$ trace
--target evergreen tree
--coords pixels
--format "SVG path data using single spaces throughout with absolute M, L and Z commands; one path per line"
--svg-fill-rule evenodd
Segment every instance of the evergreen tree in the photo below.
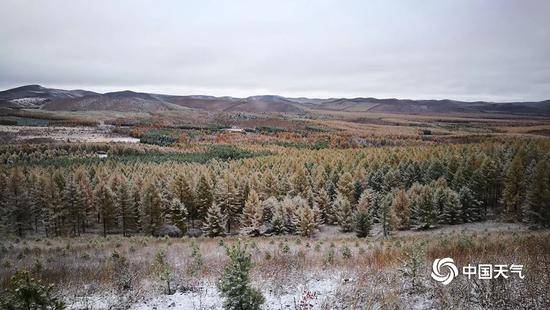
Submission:
M 359 199 L 357 209 L 354 215 L 354 227 L 357 237 L 362 238 L 366 237 L 369 235 L 371 228 L 371 222 L 369 209 L 370 205 L 370 199 L 369 195 L 364 192 Z
M 263 217 L 261 204 L 257 193 L 253 188 L 249 194 L 248 198 L 246 201 L 242 216 L 241 223 L 241 228 L 244 233 L 251 235 L 256 236 L 260 235 L 261 231 L 261 227 L 263 224 Z
M 295 172 L 291 179 L 292 181 L 292 194 L 295 196 L 299 196 L 306 197 L 309 184 L 306 173 L 305 169 L 303 167 L 299 167 Z
M 388 237 L 391 231 L 395 230 L 397 222 L 397 217 L 396 219 L 395 211 L 392 204 L 394 199 L 393 193 L 387 193 L 382 201 L 380 208 L 380 223 L 382 227 L 382 230 L 384 237 Z
M 461 213 L 462 218 L 462 222 L 476 222 L 481 220 L 483 214 L 481 204 L 481 202 L 476 199 L 471 190 L 468 187 L 464 186 L 460 188 L 459 195 L 460 204 L 462 208 Z
M 162 192 L 154 181 L 149 181 L 145 186 L 143 191 L 141 205 L 142 209 L 143 223 L 143 227 L 146 232 L 153 236 L 163 223 L 163 216 L 166 206 L 165 207 L 166 202 L 165 198 Z
M 130 195 L 130 191 L 126 179 L 122 179 L 115 194 L 115 201 L 116 211 L 119 221 L 122 230 L 123 236 L 128 236 L 130 230 L 135 229 L 135 220 L 136 222 L 135 213 L 133 206 L 132 198 Z
M 177 198 L 175 197 L 171 200 L 169 210 L 170 208 L 169 216 L 168 220 L 170 224 L 178 227 L 184 234 L 187 230 L 187 217 L 188 213 L 185 205 Z
M 195 199 L 198 218 L 203 219 L 205 214 L 212 204 L 213 202 L 213 196 L 212 189 L 210 183 L 204 173 L 199 179 L 197 186 L 196 192 Z
M 408 193 L 411 200 L 411 204 L 414 222 L 418 227 L 423 228 L 429 228 L 433 226 L 437 221 L 438 214 L 437 210 L 434 205 L 433 200 L 433 194 L 431 186 L 425 186 L 419 185 L 417 186 L 413 185 Z
M 20 237 L 23 237 L 25 233 L 31 226 L 29 221 L 30 217 L 29 199 L 25 185 L 26 181 L 24 175 L 18 166 L 12 169 L 7 181 L 6 188 L 4 195 L 4 215 L 7 217 L 5 222 L 10 232 L 15 233 Z
M 336 223 L 335 222 L 335 218 L 334 214 L 331 209 L 331 203 L 330 198 L 327 192 L 324 188 L 320 188 L 317 195 L 315 196 L 314 196 L 316 204 L 319 209 L 321 218 L 323 223 L 332 224 Z
M 411 207 L 409 198 L 405 190 L 402 188 L 397 191 L 394 197 L 392 204 L 396 214 L 397 219 L 396 228 L 400 230 L 405 230 L 410 228 Z
M 528 223 L 533 227 L 550 227 L 550 166 L 547 159 L 541 159 L 535 167 L 531 186 L 527 189 L 526 200 L 524 208 L 524 221 Z
M 337 188 L 338 192 L 344 196 L 352 205 L 356 204 L 357 201 L 355 197 L 355 189 L 354 182 L 352 176 L 349 172 L 345 172 L 339 179 L 337 184 Z
M 522 156 L 519 154 L 515 156 L 508 169 L 506 175 L 503 194 L 503 201 L 505 208 L 505 216 L 510 221 L 517 221 L 521 220 L 521 206 L 523 202 L 524 184 L 523 176 L 524 168 Z
M 111 190 L 102 179 L 97 186 L 94 194 L 96 207 L 99 212 L 99 217 L 102 224 L 103 235 L 105 238 L 112 228 L 114 222 L 115 210 L 114 199 L 113 194 Z
M 447 187 L 437 187 L 434 192 L 433 199 L 434 206 L 438 212 L 438 220 L 440 224 L 458 224 L 463 221 L 462 206 L 460 202 L 459 196 L 456 192 L 451 189 Z
M 265 299 L 259 291 L 250 286 L 249 272 L 252 267 L 251 255 L 246 252 L 246 246 L 243 247 L 239 240 L 236 245 L 225 248 L 230 259 L 224 270 L 222 276 L 218 283 L 218 287 L 224 300 L 223 307 L 227 310 L 259 310 Z
M 273 211 L 273 215 L 270 222 L 271 224 L 273 233 L 277 235 L 285 233 L 286 229 L 285 224 L 285 210 L 284 206 L 280 203 L 277 203 Z
M 351 232 L 353 229 L 353 211 L 351 205 L 347 197 L 339 193 L 333 203 L 333 206 L 337 213 L 338 222 L 343 232 Z
M 198 216 L 198 211 L 195 205 L 195 200 L 194 193 L 192 187 L 187 180 L 186 176 L 183 174 L 179 174 L 174 180 L 171 185 L 172 191 L 173 196 L 177 198 L 180 202 L 184 204 L 188 213 L 188 221 L 192 228 L 194 228 L 194 220 L 196 220 Z
M 204 230 L 207 236 L 211 237 L 224 236 L 225 234 L 226 217 L 222 212 L 220 207 L 213 203 L 210 208 L 208 208 L 203 226 L 203 230 Z
M 315 232 L 317 228 L 317 222 L 315 217 L 315 213 L 312 207 L 303 202 L 297 204 L 296 212 L 294 214 L 293 222 L 296 229 L 296 233 L 304 237 L 311 237 Z
M 82 230 L 82 224 L 84 220 L 85 216 L 85 208 L 83 200 L 83 195 L 78 185 L 73 178 L 69 178 L 67 182 L 66 186 L 64 190 L 64 206 L 66 211 L 68 215 L 68 221 L 71 227 L 71 233 L 75 236 L 79 236 Z

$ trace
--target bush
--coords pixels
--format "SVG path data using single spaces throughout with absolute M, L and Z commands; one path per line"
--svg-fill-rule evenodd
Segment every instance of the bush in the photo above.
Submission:
M 39 280 L 33 278 L 27 270 L 23 269 L 18 271 L 9 281 L 9 289 L 4 296 L 0 299 L 0 309 L 5 310 L 15 310 L 19 309 L 36 310 L 40 309 L 51 310 L 64 309 L 65 307 L 63 302 L 52 295 L 53 285 L 45 285 Z
M 264 303 L 265 300 L 260 291 L 250 287 L 249 272 L 252 267 L 252 263 L 250 254 L 246 252 L 246 247 L 243 247 L 239 241 L 235 246 L 225 248 L 230 259 L 229 263 L 225 266 L 223 274 L 218 284 L 218 287 L 224 300 L 224 309 L 231 310 L 247 310 L 260 309 L 260 305 Z

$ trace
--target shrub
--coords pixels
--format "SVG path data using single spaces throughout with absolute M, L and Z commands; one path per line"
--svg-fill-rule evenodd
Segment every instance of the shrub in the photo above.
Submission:
M 53 286 L 44 284 L 39 280 L 33 278 L 27 270 L 23 269 L 17 272 L 9 281 L 9 289 L 0 301 L 0 309 L 7 310 L 13 310 L 22 309 L 31 310 L 46 309 L 51 310 L 64 309 L 65 307 L 63 302 L 54 296 L 52 294 Z
M 223 274 L 218 284 L 219 289 L 223 298 L 225 299 L 223 305 L 226 310 L 247 310 L 260 309 L 260 305 L 264 303 L 265 300 L 260 291 L 255 289 L 250 286 L 249 273 L 252 266 L 251 256 L 246 250 L 246 246 L 242 246 L 240 240 L 236 245 L 225 248 L 230 259 L 229 263 L 225 266 Z

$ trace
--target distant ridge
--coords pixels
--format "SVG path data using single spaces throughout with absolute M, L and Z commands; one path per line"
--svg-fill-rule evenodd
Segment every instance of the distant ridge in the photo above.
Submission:
M 0 107 L 19 109 L 31 108 L 52 111 L 106 111 L 129 112 L 152 112 L 193 109 L 217 112 L 283 113 L 301 114 L 310 110 L 352 112 L 362 112 L 400 114 L 420 114 L 473 113 L 497 113 L 517 115 L 531 115 L 550 116 L 550 100 L 535 102 L 520 102 L 500 103 L 480 101 L 469 102 L 450 100 L 379 99 L 370 97 L 317 99 L 284 97 L 273 95 L 253 96 L 245 98 L 219 97 L 200 95 L 182 96 L 136 92 L 128 90 L 106 93 L 102 94 L 84 90 L 67 90 L 47 88 L 39 85 L 27 85 L 0 92 Z

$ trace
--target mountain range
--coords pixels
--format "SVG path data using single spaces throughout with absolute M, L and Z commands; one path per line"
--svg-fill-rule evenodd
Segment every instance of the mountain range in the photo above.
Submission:
M 427 100 L 360 98 L 332 98 L 326 99 L 292 98 L 272 95 L 254 96 L 243 98 L 204 96 L 200 95 L 182 96 L 134 92 L 129 90 L 116 92 L 100 93 L 84 90 L 67 90 L 47 88 L 37 85 L 27 85 L 0 92 L 0 107 L 15 109 L 39 109 L 49 111 L 106 111 L 129 112 L 155 112 L 192 109 L 219 112 L 284 113 L 299 114 L 314 110 L 332 112 L 336 111 L 381 113 L 410 114 L 489 113 L 520 115 L 529 115 L 550 116 L 550 100 L 534 102 L 514 102 L 500 103 L 480 101 L 470 102 L 451 100 Z

